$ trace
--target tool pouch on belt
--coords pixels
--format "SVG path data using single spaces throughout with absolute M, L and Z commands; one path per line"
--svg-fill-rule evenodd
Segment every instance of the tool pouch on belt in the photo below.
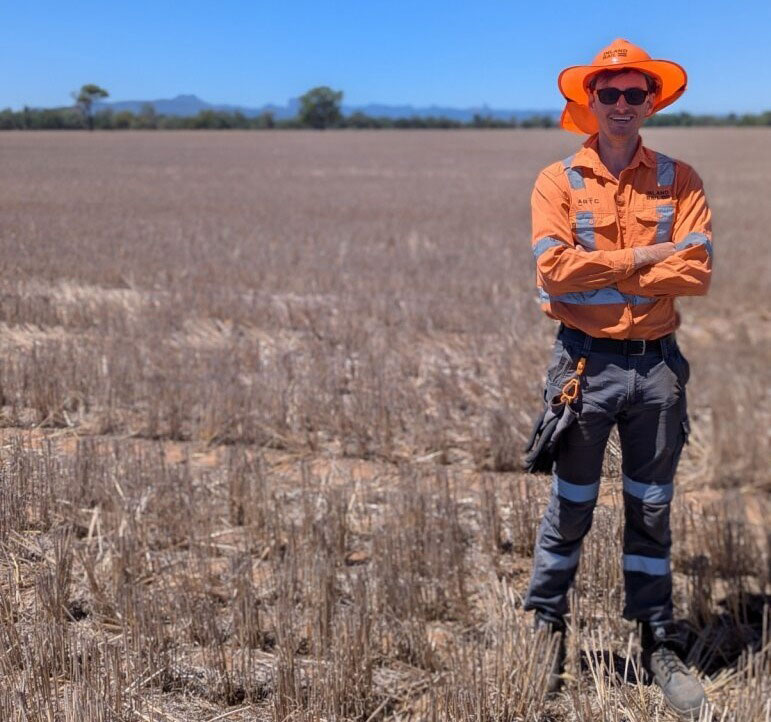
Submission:
M 584 369 L 585 359 L 581 358 L 575 375 L 564 386 L 561 392 L 551 397 L 547 402 L 544 409 L 535 422 L 523 459 L 523 467 L 527 472 L 536 473 L 550 472 L 557 454 L 560 437 L 577 417 L 580 393 L 580 385 L 579 378 Z

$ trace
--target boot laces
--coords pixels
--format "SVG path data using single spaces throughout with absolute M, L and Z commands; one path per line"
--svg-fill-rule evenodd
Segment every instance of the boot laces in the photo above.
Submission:
M 688 674 L 688 670 L 676 652 L 667 646 L 662 645 L 657 652 L 658 659 L 667 682 L 669 682 L 675 673 L 679 673 Z

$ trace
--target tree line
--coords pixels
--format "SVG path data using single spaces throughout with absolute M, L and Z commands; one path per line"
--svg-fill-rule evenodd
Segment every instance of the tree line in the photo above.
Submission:
M 502 119 L 476 113 L 470 122 L 465 122 L 445 117 L 417 116 L 398 118 L 372 116 L 359 112 L 344 116 L 341 109 L 343 93 L 324 86 L 313 88 L 301 96 L 298 115 L 289 119 L 277 119 L 272 112 L 264 112 L 256 116 L 247 116 L 243 113 L 206 109 L 193 116 L 158 114 L 152 104 L 147 103 L 136 113 L 126 110 L 94 109 L 95 102 L 109 96 L 108 91 L 94 84 L 88 84 L 72 94 L 75 104 L 69 107 L 42 109 L 24 108 L 16 112 L 8 108 L 0 111 L 0 130 L 79 130 L 83 129 L 116 130 L 245 129 L 251 130 L 312 128 L 316 129 L 339 128 L 377 129 L 396 128 L 452 129 L 457 128 L 550 128 L 557 125 L 550 115 L 538 115 L 523 119 Z M 646 122 L 650 126 L 771 126 L 771 110 L 757 114 L 700 115 L 684 112 L 655 115 Z

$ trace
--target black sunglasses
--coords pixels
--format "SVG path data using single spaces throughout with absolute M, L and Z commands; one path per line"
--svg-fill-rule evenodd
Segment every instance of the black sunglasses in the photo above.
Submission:
M 600 102 L 605 105 L 612 105 L 616 103 L 621 95 L 623 95 L 627 103 L 634 106 L 641 105 L 645 100 L 650 91 L 639 88 L 630 88 L 623 90 L 612 87 L 596 90 L 597 96 Z

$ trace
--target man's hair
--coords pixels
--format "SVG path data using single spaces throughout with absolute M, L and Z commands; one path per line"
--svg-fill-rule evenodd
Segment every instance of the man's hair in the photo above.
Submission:
M 594 91 L 599 80 L 608 80 L 614 77 L 625 73 L 636 72 L 642 74 L 645 78 L 648 92 L 652 95 L 655 95 L 659 88 L 658 81 L 652 76 L 645 72 L 635 68 L 623 68 L 616 70 L 603 70 L 590 77 L 586 86 L 590 92 Z

